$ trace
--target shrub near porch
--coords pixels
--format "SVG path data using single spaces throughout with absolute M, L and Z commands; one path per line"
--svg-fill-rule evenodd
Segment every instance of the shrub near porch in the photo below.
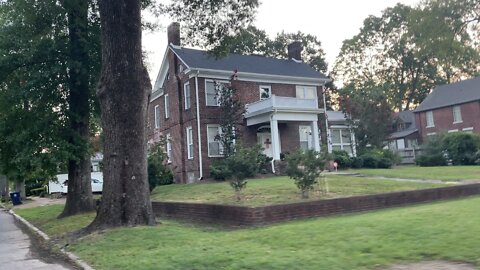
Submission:
M 207 183 L 190 184 L 186 185 L 178 184 L 157 187 L 152 193 L 152 200 L 161 201 L 176 201 L 202 203 L 229 204 L 255 206 L 261 206 L 275 204 L 298 202 L 313 200 L 363 195 L 400 191 L 421 189 L 446 186 L 446 184 L 438 184 L 407 182 L 361 178 L 350 176 L 329 175 L 327 178 L 329 189 L 329 193 L 325 196 L 320 196 L 319 192 L 312 191 L 309 199 L 301 199 L 301 193 L 295 185 L 294 181 L 286 177 L 274 177 L 262 179 L 252 179 L 248 181 L 247 186 L 243 192 L 244 199 L 240 202 L 236 202 L 233 190 L 227 182 Z

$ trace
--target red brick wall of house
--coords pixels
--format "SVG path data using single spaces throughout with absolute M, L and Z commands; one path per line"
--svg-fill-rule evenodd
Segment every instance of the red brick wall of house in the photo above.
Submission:
M 453 124 L 453 106 L 445 107 L 432 110 L 433 114 L 434 122 L 434 127 L 426 127 L 427 120 L 426 119 L 426 115 L 427 111 L 423 111 L 415 114 L 416 122 L 418 130 L 419 128 L 420 139 L 422 143 L 425 142 L 425 139 L 429 133 L 434 133 L 438 134 L 448 132 L 449 130 L 453 130 L 457 129 L 460 131 L 465 128 L 469 128 L 473 127 L 473 132 L 480 133 L 480 104 L 479 100 L 474 102 L 465 103 L 459 105 L 461 110 L 462 122 Z
M 174 173 L 176 182 L 187 183 L 187 173 L 194 173 L 197 180 L 200 175 L 199 154 L 196 103 L 196 80 L 183 74 L 176 75 L 176 68 L 180 62 L 170 50 L 168 54 L 170 78 L 166 84 L 164 95 L 150 102 L 148 118 L 148 142 L 158 141 L 159 136 L 170 134 L 172 146 L 171 168 Z M 208 157 L 207 125 L 220 123 L 218 119 L 222 112 L 220 108 L 206 105 L 205 83 L 206 79 L 199 77 L 198 84 L 200 111 L 202 156 L 203 178 L 209 177 L 209 168 L 213 161 L 220 159 L 216 157 Z M 273 95 L 295 97 L 296 93 L 296 85 L 290 84 L 267 83 L 243 81 L 238 80 L 233 82 L 233 86 L 237 88 L 240 99 L 243 104 L 255 102 L 260 100 L 259 85 L 270 85 Z M 279 124 L 282 152 L 292 152 L 299 148 L 299 140 L 298 125 L 309 125 L 309 123 L 289 122 Z M 269 122 L 247 128 L 245 118 L 240 132 L 242 136 L 242 143 L 249 146 L 257 144 L 257 129 L 262 125 L 269 125 Z M 193 130 L 193 138 L 194 152 L 193 159 L 187 159 L 186 128 L 191 126 Z M 190 84 L 191 108 L 185 111 L 183 86 L 188 80 Z M 157 104 L 160 108 L 161 122 L 159 130 L 154 128 L 154 109 Z M 170 117 L 165 120 L 164 102 L 165 94 L 169 94 Z M 321 97 L 321 91 L 317 90 L 319 97 Z

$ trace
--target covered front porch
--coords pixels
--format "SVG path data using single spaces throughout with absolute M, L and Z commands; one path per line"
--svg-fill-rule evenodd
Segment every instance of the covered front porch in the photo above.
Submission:
M 320 137 L 318 125 L 318 114 L 323 113 L 323 110 L 318 108 L 318 103 L 316 99 L 303 99 L 291 97 L 281 97 L 273 95 L 271 98 L 248 104 L 245 116 L 247 123 L 247 127 L 251 127 L 256 134 L 257 143 L 264 147 L 264 153 L 276 160 L 281 160 L 282 148 L 284 148 L 288 151 L 301 148 L 310 149 L 320 151 Z M 282 140 L 285 146 L 282 146 Z

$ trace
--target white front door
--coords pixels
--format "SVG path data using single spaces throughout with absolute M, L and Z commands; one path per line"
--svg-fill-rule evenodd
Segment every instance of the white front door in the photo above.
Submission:
M 271 132 L 263 132 L 261 133 L 257 133 L 257 143 L 262 146 L 263 150 L 263 153 L 269 157 L 273 157 L 272 144 Z

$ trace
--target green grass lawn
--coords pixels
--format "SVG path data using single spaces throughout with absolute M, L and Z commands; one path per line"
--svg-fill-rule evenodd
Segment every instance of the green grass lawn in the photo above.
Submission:
M 468 262 L 480 267 L 480 196 L 466 199 L 384 210 L 367 213 L 347 215 L 298 221 L 252 229 L 226 230 L 215 228 L 189 225 L 164 219 L 158 226 L 114 229 L 91 235 L 70 244 L 69 249 L 74 252 L 97 269 L 283 269 L 379 269 L 392 264 L 402 262 L 440 259 L 444 260 Z M 39 221 L 41 228 L 55 234 L 60 231 L 72 230 L 81 228 L 87 219 L 92 219 L 94 215 L 83 215 L 71 218 L 68 222 L 71 226 L 59 223 L 55 218 L 61 212 L 61 207 L 56 205 L 18 211 L 21 215 L 34 222 Z
M 353 172 L 357 172 L 361 174 L 372 176 L 381 176 L 398 178 L 421 179 L 433 179 L 445 181 L 474 180 L 480 180 L 480 166 L 452 166 L 430 167 L 404 166 L 400 166 L 392 169 L 362 169 L 350 170 Z
M 180 184 L 157 187 L 152 194 L 152 200 L 165 201 L 176 201 L 206 203 L 225 204 L 233 204 L 257 206 L 284 203 L 305 201 L 292 180 L 287 177 L 273 177 L 271 178 L 249 180 L 246 188 L 243 193 L 245 198 L 240 202 L 236 202 L 233 190 L 227 182 L 189 184 L 188 185 Z M 331 198 L 382 193 L 398 191 L 420 189 L 443 186 L 439 184 L 418 183 L 410 182 L 402 182 L 389 180 L 369 179 L 350 176 L 337 176 L 329 175 L 327 178 L 329 189 L 329 194 L 321 197 L 318 191 L 311 192 L 309 200 L 325 198 Z

